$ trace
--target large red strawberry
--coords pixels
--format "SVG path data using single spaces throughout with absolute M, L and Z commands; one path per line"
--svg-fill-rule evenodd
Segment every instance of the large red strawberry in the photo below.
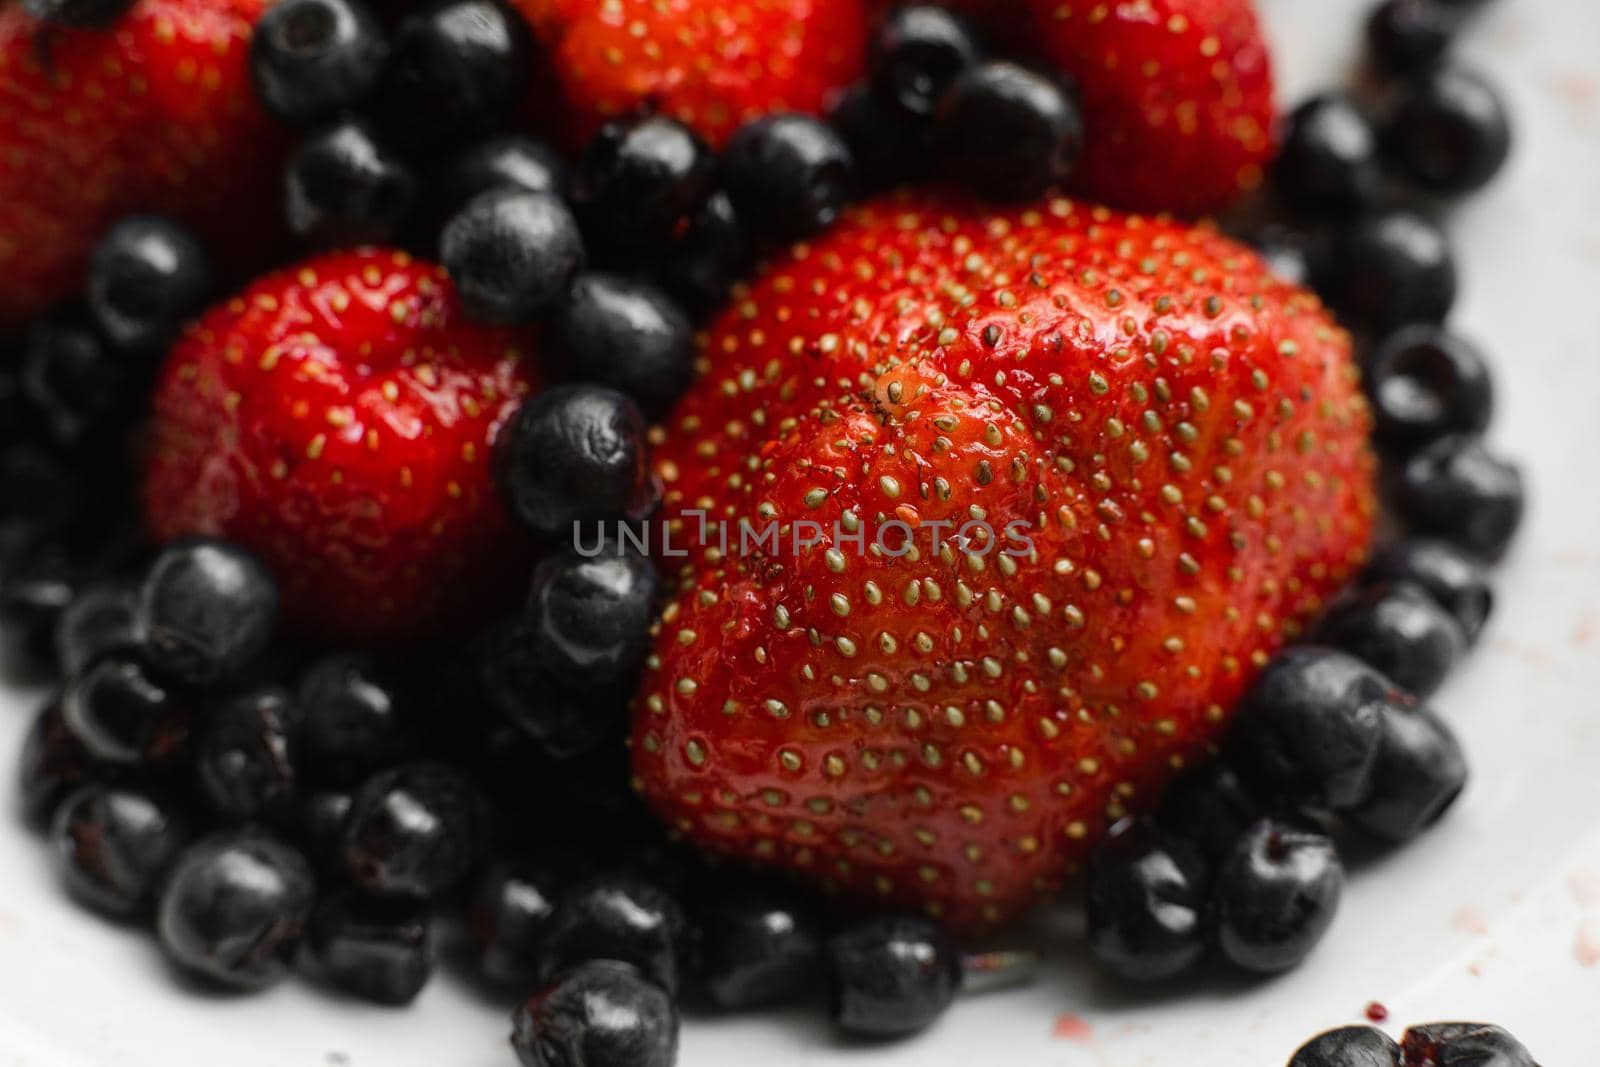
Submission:
M 512 0 L 529 20 L 546 51 L 570 135 L 581 143 L 608 119 L 642 109 L 662 112 L 686 122 L 716 147 L 748 119 L 776 111 L 821 112 L 831 95 L 857 78 L 863 70 L 867 27 L 861 0 Z
M 0 279 L 0 331 L 77 292 L 90 248 L 112 221 L 133 210 L 172 213 L 198 228 L 224 257 L 242 247 L 260 249 L 261 240 L 240 241 L 262 229 L 262 218 L 276 219 L 278 167 L 287 140 L 256 103 L 248 72 L 248 41 L 254 22 L 270 0 L 138 0 L 114 26 L 106 30 L 63 29 L 32 19 L 19 4 L 0 5 Z
M 464 322 L 454 289 L 442 269 L 394 251 L 366 250 L 325 255 L 265 278 L 203 316 L 174 347 L 157 386 L 144 500 L 148 525 L 159 539 L 197 533 L 227 537 L 261 554 L 282 582 L 286 615 L 299 629 L 345 640 L 390 642 L 423 636 L 483 618 L 516 594 L 529 552 L 494 491 L 489 466 L 496 433 L 532 385 L 531 356 L 521 334 Z
M 1215 741 L 1252 675 L 1364 558 L 1374 511 L 1367 423 L 1347 337 L 1311 294 L 1276 279 L 1255 254 L 1208 229 L 1162 223 L 1064 200 L 989 215 L 958 201 L 914 196 L 862 206 L 828 236 L 770 267 L 708 331 L 705 374 L 669 421 L 657 457 L 675 549 L 694 545 L 661 624 L 633 729 L 635 775 L 651 805 L 700 846 L 776 865 L 855 894 L 922 906 L 964 928 L 1005 918 L 1059 885 L 1112 818 L 1151 803 L 1168 776 Z

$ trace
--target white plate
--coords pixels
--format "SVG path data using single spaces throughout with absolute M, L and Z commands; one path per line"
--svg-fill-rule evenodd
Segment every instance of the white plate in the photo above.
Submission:
M 1464 735 L 1477 777 L 1446 823 L 1411 850 L 1359 864 L 1333 934 L 1304 968 L 1275 982 L 1191 988 L 1146 1000 L 1098 984 L 1068 930 L 1040 935 L 1053 946 L 1047 973 L 1030 989 L 962 1002 L 930 1035 L 906 1044 L 869 1050 L 840 1048 L 806 1015 L 689 1024 L 680 1057 L 686 1067 L 846 1063 L 897 1065 L 1013 1064 L 1070 1067 L 1262 1067 L 1283 1063 L 1301 1040 L 1324 1026 L 1356 1021 L 1368 1001 L 1382 1001 L 1399 1021 L 1482 1016 L 1512 1026 L 1550 1067 L 1595 1063 L 1595 1005 L 1600 1003 L 1600 475 L 1600 59 L 1600 7 L 1589 0 L 1501 0 L 1465 45 L 1506 86 L 1516 111 L 1518 148 L 1506 178 L 1454 219 L 1466 280 L 1456 324 L 1486 345 L 1501 369 L 1497 441 L 1527 462 L 1535 495 L 1529 526 L 1504 574 L 1500 613 L 1481 650 L 1436 702 Z M 0 1067 L 507 1067 L 505 1010 L 457 981 L 435 981 L 411 1011 L 389 1011 L 322 996 L 295 982 L 256 998 L 179 991 L 149 937 L 90 918 L 58 895 L 42 848 L 10 819 L 0 822 Z M 1357 47 L 1363 0 L 1265 0 L 1286 101 L 1334 81 Z M 0 767 L 9 773 L 33 697 L 1 693 L 0 719 Z

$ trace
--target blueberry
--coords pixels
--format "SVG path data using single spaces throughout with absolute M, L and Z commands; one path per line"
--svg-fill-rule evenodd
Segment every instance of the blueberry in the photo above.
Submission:
M 1365 373 L 1366 389 L 1371 398 L 1375 422 L 1374 437 L 1386 451 L 1400 454 L 1452 433 L 1482 433 L 1490 423 L 1493 406 L 1493 387 L 1487 362 L 1476 347 L 1460 337 L 1434 325 L 1407 326 L 1383 339 L 1368 358 Z
M 299 740 L 306 769 L 320 781 L 338 785 L 352 784 L 405 754 L 410 742 L 409 709 L 401 681 L 367 654 L 349 653 L 328 655 L 311 666 L 301 680 L 298 699 L 301 713 Z
M 1439 820 L 1465 787 L 1468 771 L 1463 752 L 1451 730 L 1430 710 L 1420 707 L 1413 709 L 1385 708 L 1382 714 L 1383 726 L 1378 758 L 1372 774 L 1370 795 L 1360 804 L 1344 813 L 1346 821 L 1372 836 L 1394 843 L 1408 842 Z
M 572 286 L 570 298 L 561 309 L 556 332 L 562 364 L 570 376 L 612 387 L 634 399 L 645 416 L 653 420 L 664 417 L 694 377 L 695 350 L 692 325 L 685 313 L 664 293 L 650 284 L 618 275 L 595 272 L 581 275 Z
M 727 194 L 719 189 L 708 196 L 691 219 L 685 232 L 672 245 L 667 261 L 659 273 L 659 282 L 688 310 L 699 317 L 720 309 L 726 304 L 731 288 L 746 272 L 749 255 L 749 243 L 744 227 Z
M 330 119 L 358 105 L 370 95 L 382 70 L 387 50 L 383 26 L 362 0 L 280 0 L 265 11 L 256 26 L 251 43 L 251 68 L 257 95 L 268 110 L 291 122 L 314 122 Z
M 1460 195 L 1480 190 L 1495 178 L 1510 156 L 1512 136 L 1509 118 L 1499 93 L 1480 73 L 1449 65 L 1407 85 L 1384 125 L 1384 148 L 1398 172 L 1419 188 L 1435 194 Z
M 412 903 L 366 899 L 347 893 L 326 898 L 317 904 L 309 923 L 307 945 L 323 977 L 335 987 L 356 996 L 382 1005 L 403 1006 L 413 1002 L 432 975 L 434 961 L 430 914 Z
M 1273 187 L 1280 200 L 1295 213 L 1309 218 L 1355 214 L 1377 203 L 1381 194 L 1383 177 L 1380 164 L 1377 132 L 1359 105 L 1346 93 L 1332 92 L 1316 96 L 1297 107 L 1287 118 L 1281 148 L 1273 169 Z
M 419 899 L 434 899 L 457 885 L 470 873 L 480 853 L 484 828 L 480 797 L 472 783 L 460 772 L 438 763 L 411 763 L 371 777 L 356 794 L 343 831 L 343 856 L 348 877 L 361 889 L 379 895 Z
M 608 739 L 619 739 L 625 730 L 629 690 L 623 678 L 588 687 L 578 686 L 547 668 L 541 639 L 520 619 L 492 628 L 479 649 L 481 676 L 489 705 L 532 740 L 542 754 L 563 761 L 594 750 Z
M 888 1038 L 912 1034 L 933 1024 L 951 1004 L 962 982 L 962 959 L 956 944 L 940 926 L 920 916 L 899 915 L 857 921 L 829 939 L 825 949 L 825 964 L 829 980 L 830 1016 L 837 1026 L 849 1033 L 871 1038 Z
M 702 203 L 712 190 L 716 161 L 709 147 L 687 126 L 664 116 L 647 116 L 610 122 L 595 136 L 580 159 L 573 178 L 573 194 L 587 231 L 595 237 L 603 257 L 625 263 L 660 255 L 687 227 Z
M 1298 286 L 1306 286 L 1310 284 L 1312 273 L 1312 241 L 1304 235 L 1279 227 L 1268 227 L 1254 234 L 1250 242 L 1264 261 L 1272 274 L 1282 281 Z
M 565 886 L 566 872 L 557 865 L 519 861 L 498 864 L 489 870 L 476 886 L 467 913 L 467 929 L 477 950 L 480 969 L 492 981 L 508 985 L 527 985 L 537 980 L 539 952 Z
M 0 638 L 4 639 L 8 665 L 14 671 L 31 672 L 42 677 L 51 675 L 59 665 L 54 662 L 54 635 L 62 615 L 79 594 L 85 579 L 81 566 L 58 552 L 44 550 L 36 554 L 25 554 L 0 576 Z
M 1288 1067 L 1403 1067 L 1400 1047 L 1381 1031 L 1371 1027 L 1360 1026 L 1340 1028 L 1319 1035 L 1301 1047 L 1289 1061 Z
M 614 959 L 634 966 L 647 978 L 675 996 L 690 961 L 690 929 L 680 904 L 667 890 L 640 877 L 624 874 L 601 874 L 579 882 L 564 894 L 548 924 L 539 955 L 539 974 L 547 982 L 572 967 L 593 959 Z
M 1533 1057 L 1522 1043 L 1501 1027 L 1488 1024 L 1464 1022 L 1445 1022 L 1413 1026 L 1406 1031 L 1401 1042 L 1408 1064 L 1431 1065 L 1435 1067 L 1537 1067 Z
M 136 215 L 119 222 L 98 243 L 92 255 L 87 280 L 87 304 L 99 328 L 114 345 L 137 351 L 160 351 L 170 344 L 186 321 L 202 310 L 216 282 L 207 252 L 189 232 L 170 219 Z
M 213 708 L 198 729 L 192 756 L 200 792 L 212 810 L 227 820 L 246 821 L 286 813 L 296 794 L 299 781 L 295 736 L 299 714 L 286 691 L 272 685 L 233 695 Z
M 553 980 L 514 1012 L 511 1042 L 523 1067 L 671 1067 L 677 1060 L 679 1017 L 670 995 L 627 964 L 610 960 L 595 960 L 582 963 Z
M 67 798 L 55 812 L 51 832 L 57 864 L 69 892 L 90 907 L 114 916 L 134 916 L 148 911 L 154 904 L 159 884 L 184 847 L 186 833 L 182 819 L 171 806 L 146 793 L 116 786 L 94 784 L 85 786 Z
M 123 16 L 132 5 L 133 0 L 23 0 L 22 9 L 32 18 L 61 26 L 77 28 L 98 28 L 110 26 Z
M 772 1007 L 801 999 L 816 986 L 820 975 L 822 946 L 819 924 L 805 902 L 786 888 L 752 879 L 736 879 L 722 885 L 707 898 L 695 901 L 701 933 L 696 969 L 697 987 L 712 1007 L 725 1013 Z
M 1344 809 L 1366 798 L 1381 739 L 1381 708 L 1407 700 L 1387 678 L 1348 654 L 1331 649 L 1304 647 L 1287 650 L 1272 660 L 1239 704 L 1230 736 L 1231 755 L 1242 776 L 1266 798 L 1298 805 Z
M 619 678 L 631 677 L 641 668 L 652 644 L 650 633 L 658 587 L 657 573 L 651 562 L 641 554 L 608 544 L 592 559 L 571 548 L 542 561 L 535 570 L 525 621 L 548 669 L 566 683 L 578 687 L 599 686 Z
M 1416 584 L 1403 582 L 1391 585 L 1372 585 L 1347 591 L 1331 605 L 1317 627 L 1317 640 L 1355 655 L 1408 692 L 1423 699 L 1435 693 L 1465 652 L 1466 637 L 1453 617 Z
M 568 385 L 546 390 L 526 400 L 504 435 L 496 457 L 499 486 L 512 511 L 533 532 L 545 538 L 571 538 L 577 525 L 643 517 L 653 503 L 647 478 L 644 422 L 636 403 L 621 393 L 602 386 Z
M 441 0 L 407 17 L 394 32 L 391 49 L 375 95 L 377 119 L 388 140 L 420 158 L 437 154 L 443 149 L 468 143 L 498 131 L 509 121 L 525 89 L 531 49 L 527 27 L 521 16 L 493 0 Z
M 1393 211 L 1361 222 L 1341 232 L 1317 272 L 1317 287 L 1349 326 L 1381 336 L 1410 323 L 1441 323 L 1454 303 L 1457 291 L 1457 273 L 1451 243 L 1437 224 L 1413 212 Z
M 184 681 L 209 684 L 239 673 L 265 651 L 276 625 L 279 596 L 273 577 L 253 554 L 227 542 L 195 537 L 174 543 L 162 551 L 150 568 L 141 591 L 139 623 L 153 664 Z
M 345 825 L 354 802 L 353 794 L 341 790 L 331 789 L 301 794 L 287 823 L 291 837 L 319 872 L 337 881 L 343 874 L 343 838 Z
M 1183 774 L 1171 784 L 1163 795 L 1156 819 L 1168 835 L 1194 847 L 1209 866 L 1219 862 L 1232 848 L 1239 835 L 1266 812 L 1266 807 L 1251 791 L 1234 768 L 1223 758 L 1211 758 Z
M 1203 862 L 1193 846 L 1160 831 L 1148 821 L 1126 819 L 1113 826 L 1091 859 L 1086 884 L 1088 943 L 1095 960 L 1117 977 L 1134 982 L 1153 982 L 1173 978 L 1197 965 L 1205 953 L 1203 918 L 1207 878 Z
M 1372 9 L 1366 24 L 1366 40 L 1369 55 L 1378 69 L 1387 74 L 1412 75 L 1425 71 L 1443 59 L 1460 28 L 1462 15 L 1450 3 L 1437 0 L 1384 0 Z
M 62 714 L 69 728 L 96 760 L 117 764 L 162 764 L 170 761 L 187 746 L 192 711 L 187 697 L 159 676 L 140 654 L 133 652 L 114 652 L 96 661 L 68 683 L 62 698 Z
M 1015 64 L 995 61 L 976 66 L 959 77 L 941 102 L 936 117 L 935 138 L 940 150 L 941 166 L 979 195 L 993 200 L 1016 201 L 1035 199 L 1069 174 L 1081 152 L 1084 134 L 1082 118 L 1076 103 L 1053 80 Z
M 71 676 L 83 670 L 99 657 L 114 650 L 134 648 L 141 644 L 138 620 L 138 592 L 136 587 L 123 582 L 106 582 L 89 586 L 81 591 L 61 613 L 56 623 L 54 637 L 57 660 L 64 674 Z
M 957 78 L 980 61 L 982 48 L 969 24 L 946 9 L 929 5 L 915 5 L 896 9 L 886 19 L 873 40 L 870 62 L 874 90 L 882 97 L 893 102 L 910 115 L 930 115 Z
M 378 140 L 368 124 L 355 120 L 338 123 L 306 138 L 291 156 L 285 173 L 285 209 L 288 226 L 294 233 L 321 247 L 389 241 L 410 209 L 417 192 L 417 180 L 407 165 Z
M 1479 439 L 1467 436 L 1454 436 L 1440 439 L 1407 460 L 1399 472 L 1393 494 L 1396 514 L 1414 533 L 1441 538 L 1489 561 L 1504 555 L 1521 523 L 1525 505 L 1525 490 L 1520 468 L 1491 454 Z
M 285 977 L 312 909 L 315 889 L 312 873 L 303 856 L 289 846 L 256 831 L 248 830 L 209 837 L 191 847 L 179 860 L 162 893 L 158 910 L 157 930 L 163 950 L 179 966 L 222 985 L 245 989 L 262 989 Z
M 1477 642 L 1491 614 L 1495 597 L 1485 564 L 1446 541 L 1415 538 L 1400 541 L 1379 552 L 1371 562 L 1364 577 L 1369 582 L 1413 582 L 1419 585 L 1457 621 L 1469 643 Z
M 434 192 L 452 213 L 484 193 L 504 188 L 565 197 L 569 182 L 566 162 L 551 148 L 542 142 L 521 134 L 505 134 L 479 142 L 450 159 L 436 180 Z
M 27 824 L 36 829 L 46 829 L 60 803 L 79 786 L 107 776 L 107 768 L 97 765 L 88 750 L 66 724 L 58 701 L 52 700 L 38 712 L 22 744 L 18 765 L 18 791 L 22 816 Z
M 6 501 L 6 511 L 0 522 L 22 535 L 18 548 L 35 548 L 41 540 L 58 540 L 82 525 L 91 512 L 92 492 L 82 477 L 64 463 L 60 456 L 31 440 L 0 452 L 0 498 Z
M 1210 919 L 1218 949 L 1234 964 L 1253 973 L 1272 974 L 1298 966 L 1320 941 L 1335 918 L 1345 878 L 1343 865 L 1332 840 L 1324 833 L 1270 818 L 1259 821 L 1244 835 L 1219 870 L 1212 890 Z
M 22 355 L 21 386 L 28 399 L 41 414 L 53 440 L 59 445 L 73 446 L 107 423 L 117 406 L 119 394 L 128 381 L 123 363 L 87 325 L 67 318 L 46 318 L 34 324 L 27 332 Z
M 932 164 L 931 119 L 907 115 L 892 102 L 884 99 L 864 83 L 848 89 L 835 104 L 829 114 L 829 120 L 849 147 L 860 187 L 869 192 L 886 190 L 902 182 L 925 176 Z
M 533 320 L 564 299 L 585 261 L 585 250 L 576 221 L 565 205 L 551 194 L 504 188 L 487 192 L 474 199 L 447 223 L 440 240 L 441 258 L 459 292 L 465 310 L 477 320 L 493 323 L 524 323 Z
M 747 123 L 734 134 L 722 152 L 722 179 L 739 216 L 754 233 L 783 242 L 819 235 L 838 219 L 854 189 L 854 162 L 847 144 L 830 126 L 815 118 L 797 114 L 774 114 Z

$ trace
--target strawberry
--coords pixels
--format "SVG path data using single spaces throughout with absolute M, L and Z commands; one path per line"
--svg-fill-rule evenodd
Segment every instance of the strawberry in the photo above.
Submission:
M 636 784 L 663 819 L 700 846 L 784 868 L 853 894 L 922 907 L 964 929 L 1004 919 L 1061 884 L 1112 819 L 1150 805 L 1170 775 L 1214 744 L 1253 674 L 1363 562 L 1374 514 L 1369 422 L 1346 336 L 1312 294 L 1276 279 L 1254 253 L 1213 232 L 1061 200 L 991 214 L 958 200 L 908 195 L 859 207 L 828 236 L 770 267 L 708 331 L 704 374 L 662 430 L 656 460 L 674 552 L 689 551 L 662 619 L 631 735 Z
M 529 21 L 548 55 L 571 139 L 580 145 L 609 119 L 641 109 L 659 111 L 687 123 L 716 148 L 747 120 L 776 111 L 821 112 L 833 94 L 860 76 L 865 60 L 867 20 L 861 0 L 602 0 L 512 0 Z
M 488 468 L 497 432 L 533 384 L 524 338 L 516 332 L 464 323 L 454 288 L 441 268 L 390 250 L 331 253 L 264 278 L 204 315 L 173 348 L 157 386 L 143 499 L 148 526 L 160 540 L 194 533 L 225 537 L 259 553 L 280 580 L 286 618 L 300 630 L 344 640 L 387 643 L 422 637 L 482 619 L 514 595 L 529 551 L 500 502 Z
M 275 218 L 276 187 L 286 139 L 255 101 L 247 66 L 251 26 L 270 0 L 139 0 L 108 30 L 65 29 L 36 21 L 16 3 L 0 7 L 0 278 L 0 331 L 75 293 L 91 247 L 112 222 L 132 210 L 174 214 L 209 238 L 219 253 L 262 249 L 261 217 Z

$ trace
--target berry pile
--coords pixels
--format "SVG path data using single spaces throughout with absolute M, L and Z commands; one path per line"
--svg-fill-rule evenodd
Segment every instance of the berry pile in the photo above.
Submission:
M 1399 1045 L 1379 1030 L 1369 1027 L 1347 1027 L 1320 1034 L 1297 1051 L 1287 1067 L 1444 1067 L 1451 1064 L 1492 1064 L 1496 1067 L 1538 1067 L 1525 1046 L 1502 1028 L 1487 1024 L 1460 1022 L 1442 1022 L 1409 1027 Z
M 94 911 L 148 922 L 175 963 L 222 986 L 262 989 L 292 972 L 382 1004 L 410 1003 L 432 977 L 437 926 L 461 923 L 485 978 L 517 999 L 512 1046 L 528 1067 L 668 1066 L 676 1060 L 680 1006 L 731 1013 L 803 1001 L 820 987 L 842 1032 L 883 1039 L 925 1029 L 965 990 L 1025 976 L 1025 953 L 964 954 L 956 936 L 1002 924 L 1082 873 L 1092 956 L 1123 980 L 1167 981 L 1213 958 L 1264 975 L 1300 964 L 1331 926 L 1344 882 L 1341 835 L 1404 844 L 1439 820 L 1466 785 L 1466 759 L 1447 723 L 1425 705 L 1489 621 L 1490 575 L 1522 519 L 1521 476 L 1483 444 L 1494 400 L 1486 357 L 1446 327 L 1456 269 L 1434 205 L 1485 186 L 1508 158 L 1509 124 L 1493 87 L 1446 55 L 1466 16 L 1441 0 L 1383 3 L 1368 27 L 1382 99 L 1328 93 L 1289 115 L 1275 163 L 1268 58 L 1246 0 L 1165 0 L 1161 31 L 1122 9 L 1068 31 L 1055 3 L 914 5 L 869 14 L 856 0 L 756 0 L 725 21 L 680 4 L 492 0 L 370 5 L 355 0 L 32 0 L 1 12 L 0 203 L 0 325 L 20 327 L 0 376 L 0 617 L 14 662 L 60 682 L 27 738 L 20 771 L 25 816 L 49 836 L 66 889 Z M 1294 1067 L 1529 1060 L 1493 1027 L 1417 1027 L 1399 1049 L 1376 1031 L 1336 1031 L 1301 1049 Z M 1252 231 L 1260 256 L 1215 229 L 1064 198 L 1075 187 L 1117 206 L 1198 214 L 1266 183 L 1273 223 Z M 1381 495 L 1398 536 L 1370 555 Z

